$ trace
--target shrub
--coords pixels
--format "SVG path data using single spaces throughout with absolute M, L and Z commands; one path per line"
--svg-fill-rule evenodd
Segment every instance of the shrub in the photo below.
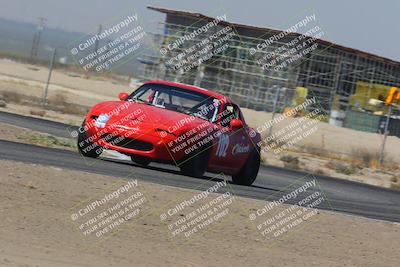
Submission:
M 7 91 L 3 91 L 2 95 L 3 95 L 4 100 L 8 103 L 12 102 L 15 103 L 20 103 L 21 101 L 21 95 L 15 92 Z
M 280 157 L 280 160 L 287 163 L 291 163 L 296 162 L 298 164 L 299 161 L 297 157 L 290 155 L 284 155 Z
M 337 163 L 335 167 L 335 171 L 338 173 L 341 173 L 346 175 L 350 175 L 355 173 L 356 172 L 356 168 L 355 167 L 351 165 L 347 165 L 339 163 Z
M 30 110 L 30 114 L 33 115 L 42 117 L 46 115 L 46 111 L 44 110 Z
M 317 169 L 315 172 L 315 174 L 320 175 L 326 175 L 326 172 L 325 171 L 321 169 Z

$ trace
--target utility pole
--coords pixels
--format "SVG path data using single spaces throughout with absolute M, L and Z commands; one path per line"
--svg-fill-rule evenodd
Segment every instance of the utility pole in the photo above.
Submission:
M 43 97 L 43 103 L 42 101 L 43 108 L 47 103 L 47 98 L 49 85 L 53 68 L 56 55 L 56 48 L 54 48 L 51 60 L 49 66 L 49 71 L 47 80 Z
M 47 20 L 46 18 L 40 17 L 39 16 L 38 21 L 37 32 L 34 34 L 31 51 L 30 56 L 31 59 L 37 57 L 40 42 L 41 34 L 44 28 L 45 24 L 45 23 Z

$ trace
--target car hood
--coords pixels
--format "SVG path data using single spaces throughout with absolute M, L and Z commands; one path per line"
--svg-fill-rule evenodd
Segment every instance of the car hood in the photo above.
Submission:
M 106 114 L 110 116 L 107 125 L 113 124 L 125 127 L 128 127 L 133 124 L 130 122 L 135 121 L 136 126 L 142 125 L 148 128 L 159 129 L 167 131 L 178 135 L 204 123 L 207 128 L 211 123 L 205 120 L 189 115 L 161 108 L 141 103 L 137 103 L 125 101 L 108 101 L 97 104 L 93 107 L 89 113 L 88 117 L 97 116 L 101 114 Z

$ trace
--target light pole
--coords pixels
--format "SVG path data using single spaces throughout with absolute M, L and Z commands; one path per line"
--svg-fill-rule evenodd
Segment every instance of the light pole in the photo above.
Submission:
M 384 160 L 384 151 L 387 138 L 389 131 L 389 126 L 393 105 L 396 105 L 392 102 L 396 101 L 400 101 L 400 93 L 397 87 L 391 87 L 389 91 L 389 93 L 384 101 L 380 99 L 370 99 L 369 104 L 376 105 L 381 105 L 386 104 L 384 105 L 388 106 L 388 111 L 386 116 L 386 120 L 384 128 L 384 136 L 382 142 L 380 151 L 379 160 L 380 165 L 382 165 Z
M 392 105 L 390 105 L 388 111 L 386 118 L 386 120 L 384 130 L 384 135 L 382 143 L 380 152 L 379 161 L 380 165 L 382 165 L 384 160 L 384 153 L 387 136 L 389 132 L 388 130 L 389 128 L 390 118 L 392 110 Z
M 273 105 L 272 116 L 271 121 L 273 121 L 275 117 L 277 106 L 277 105 L 279 98 L 281 90 L 281 89 L 282 88 L 275 85 L 274 84 L 273 88 L 276 88 L 275 96 Z M 273 123 L 272 123 L 269 129 L 268 136 L 271 136 L 272 134 Z

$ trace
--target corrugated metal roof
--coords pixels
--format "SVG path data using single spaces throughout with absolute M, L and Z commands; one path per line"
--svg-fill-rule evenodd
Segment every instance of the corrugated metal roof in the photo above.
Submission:
M 340 45 L 327 41 L 321 39 L 317 39 L 316 42 L 320 44 L 348 52 L 367 58 L 385 62 L 389 64 L 400 65 L 400 62 L 363 51 L 347 47 Z M 199 13 L 195 13 L 186 11 L 182 11 L 174 10 L 163 8 L 148 6 L 149 9 L 163 13 L 168 14 L 179 16 L 192 18 L 196 18 L 208 21 L 212 21 L 216 18 L 209 17 Z M 281 30 L 273 29 L 247 25 L 228 22 L 226 21 L 221 21 L 219 24 L 227 26 L 231 26 L 236 28 L 247 29 L 257 31 L 264 33 L 268 31 L 274 34 L 278 34 L 284 32 Z M 296 36 L 302 35 L 299 33 L 288 33 L 289 36 Z

